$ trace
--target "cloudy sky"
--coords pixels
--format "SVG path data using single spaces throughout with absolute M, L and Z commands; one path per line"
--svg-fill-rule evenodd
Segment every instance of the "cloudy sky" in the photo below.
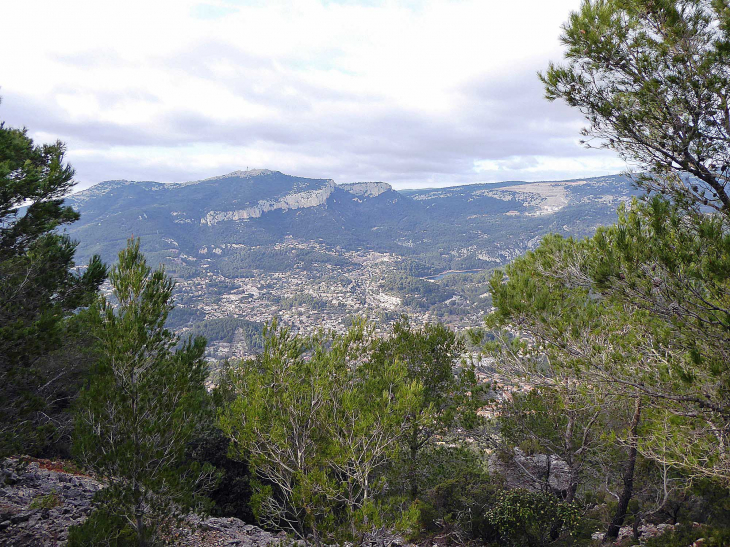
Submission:
M 545 102 L 536 72 L 561 57 L 560 26 L 580 0 L 236 0 L 127 0 L 120 2 L 93 0 L 22 0 L 3 4 L 0 40 L 0 119 L 12 126 L 26 126 L 37 141 L 65 140 L 80 188 L 107 179 L 175 181 L 194 180 L 246 168 L 267 168 L 301 176 L 332 178 L 339 182 L 382 180 L 401 188 L 509 180 L 544 180 L 609 174 L 625 167 L 612 153 L 585 150 L 578 143 L 582 117 L 563 104 Z

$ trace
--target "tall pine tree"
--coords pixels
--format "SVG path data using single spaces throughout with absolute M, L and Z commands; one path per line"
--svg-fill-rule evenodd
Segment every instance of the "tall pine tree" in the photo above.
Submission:
M 190 464 L 184 457 L 186 447 L 203 422 L 208 419 L 205 384 L 207 369 L 204 359 L 205 341 L 202 336 L 178 346 L 179 338 L 164 327 L 172 305 L 174 281 L 160 268 L 152 272 L 139 248 L 139 240 L 130 240 L 128 246 L 119 253 L 119 261 L 110 272 L 112 298 L 98 297 L 90 312 L 98 359 L 88 386 L 79 397 L 74 448 L 81 461 L 95 471 L 108 478 L 109 486 L 100 492 L 97 502 L 103 512 L 126 522 L 135 530 L 139 545 L 147 545 L 161 520 L 194 506 L 199 500 L 196 494 L 207 485 L 212 476 L 212 467 Z
M 89 304 L 106 275 L 106 269 L 97 256 L 93 258 L 82 275 L 74 272 L 75 243 L 59 231 L 61 227 L 78 219 L 78 213 L 63 204 L 63 197 L 72 189 L 74 171 L 64 160 L 65 146 L 61 143 L 37 145 L 28 137 L 25 129 L 9 128 L 0 122 L 0 454 L 18 452 L 41 454 L 54 450 L 54 443 L 68 430 L 65 410 L 78 390 L 78 382 L 86 362 L 78 352 L 78 347 L 83 345 L 83 333 L 74 310 Z

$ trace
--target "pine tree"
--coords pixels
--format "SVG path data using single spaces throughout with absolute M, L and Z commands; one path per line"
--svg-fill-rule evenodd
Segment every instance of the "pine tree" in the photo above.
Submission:
M 626 454 L 618 507 L 606 536 L 616 537 L 632 497 L 636 459 L 643 456 L 688 475 L 730 484 L 730 416 L 728 395 L 730 383 L 730 205 L 730 119 L 727 91 L 730 80 L 730 8 L 726 0 L 586 0 L 563 27 L 562 40 L 567 47 L 564 65 L 551 64 L 542 78 L 548 100 L 562 99 L 586 115 L 588 144 L 613 149 L 645 172 L 636 179 L 651 195 L 620 210 L 617 225 L 599 230 L 594 238 L 578 242 L 555 236 L 546 237 L 538 249 L 506 268 L 507 277 L 498 273 L 491 282 L 496 310 L 489 320 L 494 327 L 506 327 L 530 340 L 529 344 L 504 343 L 502 349 L 520 360 L 536 353 L 586 387 L 601 386 L 634 409 L 622 436 Z
M 727 91 L 730 85 L 730 6 L 726 0 L 585 0 L 563 27 L 561 39 L 566 46 L 566 64 L 552 64 L 542 76 L 548 100 L 561 99 L 584 114 L 589 124 L 582 133 L 587 137 L 587 145 L 612 149 L 647 173 L 637 180 L 643 186 L 671 197 L 698 203 L 730 216 L 730 146 L 730 114 Z
M 79 397 L 74 447 L 80 461 L 109 480 L 109 486 L 100 492 L 97 502 L 102 510 L 115 518 L 123 517 L 135 531 L 140 545 L 146 545 L 160 520 L 193 506 L 199 501 L 196 495 L 212 477 L 212 468 L 186 463 L 184 456 L 185 448 L 207 416 L 205 381 L 207 370 L 203 357 L 205 346 L 204 338 L 189 340 L 178 347 L 178 337 L 164 327 L 171 308 L 174 283 L 161 268 L 151 271 L 139 249 L 139 240 L 130 240 L 127 247 L 119 253 L 119 261 L 110 272 L 112 299 L 100 296 L 90 309 L 98 359 L 88 386 Z
M 393 325 L 392 336 L 382 341 L 374 353 L 373 360 L 384 366 L 389 362 L 400 361 L 405 365 L 408 379 L 423 385 L 423 396 L 419 399 L 420 404 L 411 414 L 406 435 L 407 453 L 406 472 L 410 497 L 415 500 L 419 493 L 421 480 L 428 466 L 420 457 L 434 439 L 457 426 L 474 427 L 477 422 L 476 410 L 482 404 L 481 393 L 473 367 L 460 361 L 465 348 L 464 343 L 456 337 L 455 333 L 443 324 L 426 324 L 422 329 L 412 328 L 407 317 L 403 316 Z
M 232 440 L 232 454 L 241 459 L 247 459 L 257 477 L 252 500 L 257 517 L 268 526 L 286 529 L 304 539 L 312 536 L 316 544 L 344 538 L 354 539 L 358 531 L 369 531 L 387 518 L 376 510 L 388 486 L 384 478 L 385 469 L 396 459 L 409 419 L 422 405 L 423 385 L 408 379 L 404 363 L 397 361 L 382 363 L 371 359 L 374 345 L 373 327 L 357 321 L 344 335 L 325 335 L 321 333 L 310 337 L 295 335 L 275 323 L 266 331 L 265 348 L 260 356 L 232 367 L 229 378 L 236 397 L 220 414 L 220 427 Z
M 10 128 L 0 122 L 0 454 L 9 452 L 42 453 L 50 448 L 66 428 L 65 410 L 78 390 L 79 378 L 87 363 L 76 349 L 84 346 L 84 333 L 75 310 L 89 304 L 106 275 L 106 269 L 98 257 L 93 257 L 82 276 L 74 272 L 74 255 L 76 244 L 58 229 L 78 219 L 78 213 L 63 204 L 63 198 L 73 186 L 73 169 L 64 162 L 65 146 L 61 143 L 35 145 L 25 130 Z

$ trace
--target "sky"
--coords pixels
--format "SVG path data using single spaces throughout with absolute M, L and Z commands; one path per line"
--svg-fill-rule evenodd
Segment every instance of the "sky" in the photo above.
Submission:
M 511 180 L 554 180 L 614 174 L 627 167 L 611 152 L 584 149 L 579 143 L 583 117 L 562 102 L 547 103 L 536 73 L 562 58 L 560 27 L 581 0 L 260 0 L 127 0 L 120 2 L 93 0 L 22 0 L 3 3 L 0 42 L 0 120 L 13 127 L 25 126 L 37 142 L 65 141 L 80 189 L 103 180 L 152 180 L 164 182 L 197 180 L 241 169 L 271 169 L 298 176 L 333 179 L 337 182 L 384 181 L 399 189 Z

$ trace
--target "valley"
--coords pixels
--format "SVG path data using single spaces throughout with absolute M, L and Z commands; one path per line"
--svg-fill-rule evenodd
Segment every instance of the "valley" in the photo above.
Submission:
M 544 234 L 555 232 L 574 237 L 590 236 L 597 226 L 614 223 L 616 206 L 637 193 L 622 175 L 582 180 L 533 183 L 512 182 L 417 190 L 397 191 L 383 182 L 337 184 L 331 180 L 294 177 L 271 170 L 240 171 L 201 181 L 173 184 L 121 181 L 102 182 L 67 199 L 82 215 L 68 232 L 79 242 L 77 255 L 81 264 L 96 252 L 109 264 L 129 236 L 140 237 L 143 251 L 153 264 L 162 264 L 177 279 L 176 305 L 168 324 L 182 334 L 202 334 L 209 340 L 208 359 L 248 357 L 260 351 L 262 326 L 275 318 L 299 332 L 311 333 L 319 329 L 343 332 L 355 316 L 369 317 L 384 330 L 403 313 L 416 325 L 439 321 L 459 330 L 478 326 L 491 306 L 488 281 L 492 271 L 536 246 Z

